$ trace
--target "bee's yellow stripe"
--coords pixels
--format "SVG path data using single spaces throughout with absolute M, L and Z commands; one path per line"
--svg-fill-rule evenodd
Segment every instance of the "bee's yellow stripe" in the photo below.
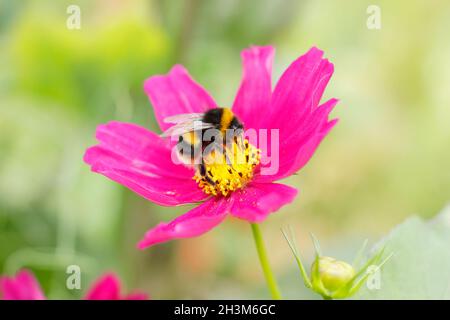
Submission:
M 233 112 L 228 108 L 224 108 L 223 111 L 221 119 L 220 126 L 222 132 L 226 132 L 224 131 L 229 128 L 231 122 L 234 116 Z
M 195 146 L 200 142 L 199 139 L 195 133 L 195 132 L 191 131 L 193 132 L 188 132 L 182 135 L 184 141 L 189 144 Z

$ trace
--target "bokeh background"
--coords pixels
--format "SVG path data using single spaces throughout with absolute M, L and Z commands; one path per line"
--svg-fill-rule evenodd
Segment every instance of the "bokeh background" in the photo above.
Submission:
M 325 140 L 304 170 L 284 181 L 302 190 L 295 202 L 270 217 L 262 226 L 269 255 L 285 296 L 289 298 L 317 298 L 305 291 L 290 251 L 279 229 L 290 224 L 295 229 L 300 247 L 307 261 L 311 261 L 313 249 L 308 233 L 312 232 L 321 240 L 322 252 L 349 261 L 365 237 L 374 242 L 411 214 L 432 218 L 450 199 L 450 40 L 450 2 L 445 0 L 421 1 L 317 1 L 248 0 L 70 1 L 3 1 L 0 8 L 0 273 L 11 274 L 23 267 L 30 268 L 38 277 L 47 295 L 52 298 L 80 298 L 90 281 L 106 270 L 118 272 L 127 288 L 142 288 L 154 298 L 268 298 L 248 223 L 231 218 L 210 233 L 198 238 L 171 242 L 140 251 L 134 247 L 146 230 L 161 221 L 169 220 L 190 208 L 160 208 L 117 184 L 91 172 L 82 160 L 84 150 L 93 143 L 96 125 L 112 120 L 134 122 L 157 131 L 151 106 L 142 89 L 143 81 L 152 74 L 165 73 L 174 63 L 182 63 L 222 106 L 231 105 L 241 77 L 240 51 L 247 46 L 273 44 L 277 50 L 274 66 L 274 80 L 297 57 L 313 45 L 317 45 L 335 65 L 335 72 L 323 99 L 338 97 L 341 101 L 332 115 L 340 118 L 340 123 Z M 68 290 L 65 285 L 66 267 L 72 264 L 81 266 L 83 290 Z M 71 3 L 81 7 L 81 30 L 70 30 L 66 28 L 67 8 Z M 381 30 L 369 30 L 366 25 L 368 5 L 381 7 Z

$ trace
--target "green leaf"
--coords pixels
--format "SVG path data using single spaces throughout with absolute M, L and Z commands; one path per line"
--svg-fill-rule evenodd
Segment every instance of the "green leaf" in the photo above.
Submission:
M 296 244 L 295 238 L 293 233 L 292 228 L 288 228 L 288 230 L 282 230 L 283 235 L 288 243 L 288 244 L 292 251 L 296 260 L 298 266 L 303 280 L 307 288 L 312 288 L 311 280 L 310 280 L 302 262 L 300 254 L 297 249 Z
M 385 255 L 393 254 L 392 258 L 383 267 L 379 277 L 379 286 L 371 286 L 363 285 L 360 291 L 356 294 L 355 298 L 360 299 L 450 299 L 450 206 L 431 221 L 425 221 L 417 217 L 410 218 L 392 230 L 388 236 L 380 241 L 375 247 L 385 246 Z
M 321 250 L 320 244 L 318 240 L 314 234 L 312 233 L 310 233 L 311 238 L 313 243 L 316 255 L 317 256 L 323 256 Z

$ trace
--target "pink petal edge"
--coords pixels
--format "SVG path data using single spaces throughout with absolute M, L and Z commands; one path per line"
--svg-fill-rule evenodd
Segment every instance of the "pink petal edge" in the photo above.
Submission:
M 319 106 L 318 104 L 334 69 L 333 65 L 326 59 L 322 59 L 323 51 L 313 47 L 306 53 L 293 62 L 283 74 L 275 87 L 270 110 L 265 118 L 265 128 L 270 129 L 279 129 L 279 172 L 269 176 L 259 176 L 254 179 L 259 182 L 267 182 L 279 180 L 301 169 L 309 160 L 322 140 L 338 120 L 327 121 L 329 114 L 337 103 L 338 99 L 331 99 Z M 271 151 L 271 145 L 269 140 L 267 149 Z
M 85 300 L 145 300 L 149 297 L 143 293 L 137 292 L 127 295 L 121 296 L 121 288 L 120 279 L 113 273 L 106 273 L 97 279 L 91 287 L 85 297 Z
M 89 148 L 84 155 L 84 161 L 91 166 L 91 170 L 101 174 L 127 187 L 147 199 L 161 205 L 172 206 L 201 201 L 208 198 L 191 178 L 195 174 L 192 169 L 180 164 L 174 164 L 171 159 L 171 151 L 166 140 L 146 129 L 132 124 L 117 122 L 111 122 L 107 124 L 98 126 L 96 137 L 100 141 L 99 145 Z
M 161 223 L 147 232 L 142 240 L 138 244 L 138 249 L 143 249 L 156 244 L 166 242 L 174 239 L 194 237 L 205 233 L 221 223 L 228 213 L 232 203 L 230 198 L 210 198 L 210 199 L 184 214 L 167 223 Z
M 45 297 L 41 288 L 39 284 L 32 273 L 26 270 L 20 270 L 15 276 L 11 277 L 0 277 L 0 297 L 5 300 L 44 300 Z
M 175 65 L 167 75 L 159 75 L 153 76 L 147 79 L 144 84 L 144 90 L 147 94 L 153 106 L 156 119 L 162 131 L 164 131 L 172 125 L 164 122 L 165 118 L 170 116 L 188 113 L 202 113 L 212 108 L 217 108 L 216 104 L 206 90 L 193 80 L 186 69 L 180 65 Z
M 306 115 L 313 111 L 318 106 L 324 90 L 334 71 L 334 66 L 326 59 L 322 59 L 323 51 L 313 46 L 308 52 L 301 56 L 290 65 L 281 76 L 276 85 L 272 97 L 272 105 L 269 111 L 272 116 L 267 118 L 267 123 L 269 128 L 283 128 L 290 129 L 286 132 L 291 132 L 291 129 L 297 127 L 304 119 Z
M 103 275 L 99 278 L 92 284 L 85 297 L 86 300 L 120 300 L 120 280 L 112 273 L 108 273 Z
M 264 184 L 258 183 L 252 183 L 244 189 L 236 192 L 232 194 L 233 202 L 232 200 L 233 205 L 231 209 L 231 214 L 234 216 L 252 223 L 259 223 L 265 220 L 269 214 L 278 211 L 283 206 L 292 202 L 298 194 L 298 190 L 292 187 L 283 184 L 271 183 Z
M 271 84 L 271 79 L 272 67 L 275 50 L 272 46 L 261 47 L 254 46 L 245 49 L 241 52 L 243 71 L 241 84 L 232 107 L 233 111 L 243 123 L 246 129 L 252 128 L 257 129 L 259 128 L 262 110 L 266 110 L 270 108 L 271 97 L 272 93 Z
M 337 123 L 339 119 L 328 120 L 329 114 L 338 101 L 337 99 L 330 99 L 314 111 L 309 117 L 307 125 L 296 130 L 296 134 L 285 140 L 280 142 L 279 166 L 278 170 L 275 174 L 269 175 L 260 175 L 261 170 L 255 174 L 254 181 L 266 183 L 279 180 L 287 177 L 302 169 L 306 165 L 317 149 L 322 141 Z

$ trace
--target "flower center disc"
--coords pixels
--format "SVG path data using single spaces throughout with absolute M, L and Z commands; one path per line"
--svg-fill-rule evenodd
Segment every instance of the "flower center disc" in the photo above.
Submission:
M 193 178 L 197 182 L 199 186 L 206 194 L 227 196 L 233 191 L 243 188 L 253 177 L 254 168 L 260 163 L 260 150 L 249 143 L 248 140 L 244 140 L 243 145 L 233 142 L 231 148 L 224 148 L 224 152 L 218 152 L 214 149 L 207 155 L 203 158 L 204 162 L 204 171 L 202 175 L 202 170 L 198 170 Z

